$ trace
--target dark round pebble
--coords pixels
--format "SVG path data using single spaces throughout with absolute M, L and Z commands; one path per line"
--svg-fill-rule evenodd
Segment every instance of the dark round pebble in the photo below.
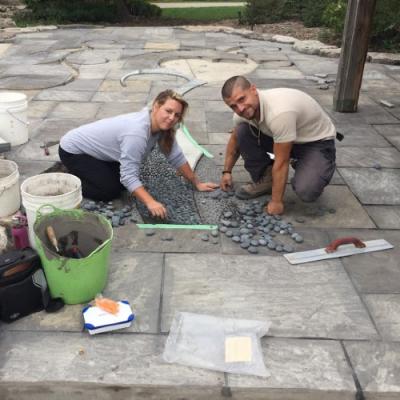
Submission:
M 247 250 L 248 250 L 248 252 L 252 254 L 256 254 L 258 253 L 258 249 L 257 248 L 253 246 L 249 246 Z
M 209 235 L 207 234 L 201 234 L 200 238 L 201 238 L 202 241 L 208 241 L 209 239 Z
M 283 247 L 283 249 L 284 251 L 290 253 L 294 251 L 292 250 L 294 250 L 292 246 L 290 245 L 285 244 Z
M 172 241 L 173 239 L 172 235 L 170 234 L 166 234 L 162 236 L 161 239 L 163 241 Z
M 303 237 L 300 235 L 298 235 L 295 237 L 295 241 L 298 243 L 302 243 L 303 241 Z

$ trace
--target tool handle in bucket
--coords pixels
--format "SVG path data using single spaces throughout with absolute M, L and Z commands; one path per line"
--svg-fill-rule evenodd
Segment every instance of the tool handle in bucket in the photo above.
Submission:
M 19 118 L 10 111 L 10 109 L 6 109 L 6 112 L 13 118 L 19 122 L 27 126 L 29 126 L 29 122 L 28 121 L 24 121 Z
M 51 211 L 49 212 L 63 211 L 59 208 L 58 208 L 51 204 L 43 204 L 37 209 L 36 214 L 36 219 L 39 220 L 43 217 L 42 209 L 47 208 L 51 208 Z
M 363 242 L 359 239 L 355 237 L 342 237 L 344 238 L 339 238 L 331 242 L 325 249 L 326 253 L 331 253 L 335 252 L 338 248 L 340 246 L 344 244 L 352 244 L 356 247 L 358 248 L 362 248 L 366 247 L 365 243 Z

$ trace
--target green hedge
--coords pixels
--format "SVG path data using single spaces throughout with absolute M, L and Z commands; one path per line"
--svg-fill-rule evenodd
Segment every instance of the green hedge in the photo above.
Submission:
M 370 42 L 371 48 L 384 48 L 396 50 L 400 50 L 400 0 L 377 0 L 376 8 L 372 23 L 372 29 Z M 340 41 L 344 27 L 347 5 L 347 1 L 343 0 L 336 0 L 331 2 L 326 8 L 323 14 L 322 20 L 323 24 L 331 30 L 332 36 L 337 38 Z
M 24 17 L 33 21 L 56 22 L 60 23 L 65 22 L 77 23 L 80 22 L 92 22 L 105 21 L 114 22 L 116 19 L 115 7 L 113 1 L 101 0 L 94 1 L 84 0 L 24 0 L 27 6 L 27 10 L 17 17 L 22 18 Z
M 118 22 L 123 19 L 116 4 L 118 0 L 23 0 L 28 8 L 15 16 L 15 20 L 17 24 L 40 22 L 51 23 L 77 23 L 88 22 L 92 23 L 101 22 L 107 22 L 109 23 Z M 128 17 L 143 17 L 148 18 L 161 15 L 161 9 L 151 4 L 146 0 L 123 0 L 126 6 Z
M 162 8 L 162 18 L 165 20 L 190 23 L 193 22 L 202 22 L 206 23 L 212 21 L 219 21 L 229 19 L 237 19 L 240 12 L 242 12 L 243 7 L 239 6 L 238 7 L 231 6 L 227 7 L 212 7 L 190 8 Z
M 301 14 L 301 18 L 303 22 L 306 27 L 317 27 L 323 25 L 323 16 L 325 9 L 334 1 L 330 0 L 321 0 L 317 1 L 313 0 L 303 0 L 303 8 Z
M 147 1 L 141 0 L 126 0 L 126 3 L 130 9 L 131 15 L 139 17 L 143 17 L 147 18 L 158 17 L 160 16 L 162 12 L 161 8 L 158 7 L 152 4 Z
M 328 28 L 328 30 L 324 30 L 325 38 L 329 40 L 340 41 L 344 26 L 347 4 L 348 0 L 304 0 L 300 1 L 292 0 L 247 0 L 245 9 L 242 17 L 242 21 L 252 26 L 256 24 L 278 22 L 289 19 L 299 19 L 308 27 L 316 26 Z M 376 11 L 373 20 L 373 25 L 371 39 L 371 47 L 384 48 L 396 50 L 400 50 L 400 0 L 377 0 Z

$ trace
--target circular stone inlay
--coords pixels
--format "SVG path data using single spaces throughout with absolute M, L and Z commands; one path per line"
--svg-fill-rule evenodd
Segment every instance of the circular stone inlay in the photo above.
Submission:
M 217 82 L 224 81 L 235 75 L 245 75 L 257 68 L 258 64 L 252 60 L 248 59 L 243 62 L 214 62 L 203 59 L 176 59 L 163 62 L 161 66 L 165 68 L 172 69 L 176 71 L 193 77 L 197 79 L 209 82 Z

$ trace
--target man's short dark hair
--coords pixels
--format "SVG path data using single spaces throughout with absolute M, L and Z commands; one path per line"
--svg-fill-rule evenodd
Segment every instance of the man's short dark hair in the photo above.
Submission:
M 230 98 L 235 87 L 239 86 L 242 90 L 244 90 L 250 88 L 251 84 L 249 80 L 243 76 L 234 76 L 230 78 L 224 83 L 224 84 L 221 90 L 222 97 L 223 99 Z

